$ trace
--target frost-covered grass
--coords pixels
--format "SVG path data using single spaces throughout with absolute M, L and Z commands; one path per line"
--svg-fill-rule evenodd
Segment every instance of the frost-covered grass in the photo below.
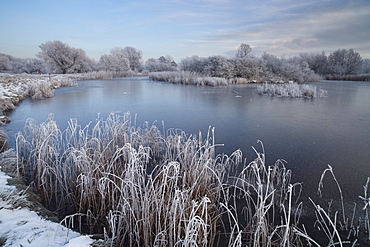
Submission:
M 2 242 L 2 246 L 65 246 L 89 246 L 93 241 L 90 237 L 81 235 L 57 223 L 47 220 L 43 217 L 38 215 L 38 212 L 30 210 L 31 204 L 26 191 L 20 191 L 13 185 L 8 185 L 8 180 L 13 179 L 1 171 L 0 172 L 0 238 Z M 2 171 L 2 166 L 8 166 L 12 163 L 16 164 L 16 154 L 11 149 L 3 153 L 0 153 L 0 165 Z
M 84 79 L 109 79 L 116 78 L 129 77 L 138 76 L 138 74 L 137 73 L 130 70 L 131 71 L 114 72 L 116 71 L 97 71 L 87 72 L 80 75 L 82 75 Z
M 279 84 L 265 83 L 257 86 L 257 92 L 260 94 L 265 95 L 285 97 L 295 98 L 300 97 L 306 97 L 311 98 L 324 97 L 327 95 L 327 91 L 322 89 L 317 89 L 317 87 L 312 85 L 294 83 L 290 82 L 290 83 Z
M 41 197 L 45 204 L 65 215 L 63 222 L 68 225 L 74 223 L 75 227 L 103 234 L 106 242 L 118 246 L 173 246 L 177 245 L 206 246 L 308 246 L 320 246 L 300 222 L 300 216 L 303 205 L 299 201 L 301 185 L 291 183 L 291 171 L 285 168 L 285 162 L 280 160 L 271 166 L 266 164 L 264 151 L 262 145 L 262 152 L 255 151 L 257 158 L 248 164 L 244 162 L 241 151 L 237 150 L 229 156 L 224 154 L 216 155 L 213 129 L 210 129 L 206 137 L 200 135 L 188 135 L 180 130 L 171 129 L 163 133 L 154 125 L 145 124 L 136 128 L 131 122 L 131 117 L 128 113 L 122 116 L 112 114 L 105 119 L 98 118 L 96 122 L 84 127 L 79 125 L 76 119 L 71 119 L 67 130 L 60 130 L 51 115 L 46 122 L 39 124 L 29 119 L 23 133 L 19 133 L 17 140 L 18 156 L 23 160 L 17 164 L 18 170 L 28 181 L 32 180 L 30 187 Z M 341 230 L 339 223 L 348 223 L 347 219 L 336 221 L 337 213 L 327 212 L 314 203 L 321 229 L 327 233 L 327 243 L 344 242 L 342 236 L 335 235 Z
M 203 86 L 224 86 L 232 84 L 237 84 L 260 83 L 261 79 L 257 80 L 253 79 L 249 79 L 238 77 L 228 78 L 206 76 L 202 74 L 194 72 L 186 71 L 167 71 L 163 72 L 155 72 L 149 73 L 149 80 L 159 81 L 172 82 L 170 83 Z M 268 89 L 269 85 L 276 85 L 272 83 L 270 84 L 266 83 L 263 87 L 264 90 L 269 90 L 274 93 L 285 94 L 287 95 L 292 94 L 296 94 L 295 90 L 301 90 L 297 93 L 307 94 L 307 97 L 312 97 L 311 94 L 314 93 L 317 95 L 324 92 L 320 90 L 313 92 L 309 85 L 307 88 L 306 85 L 299 85 L 296 83 L 288 83 L 294 85 L 285 88 L 281 88 L 281 86 L 273 86 L 269 89 Z M 283 80 L 279 77 L 274 76 L 270 76 L 265 78 L 261 81 L 266 81 L 277 82 L 281 84 L 281 85 L 285 85 Z M 293 97 L 291 96 L 283 96 L 286 97 Z
M 182 71 L 167 71 L 165 72 L 155 72 L 149 73 L 149 78 L 150 80 L 159 81 L 172 82 L 170 83 L 181 84 L 203 86 L 203 85 L 208 86 L 213 86 L 228 85 L 228 80 L 224 78 L 216 77 L 211 77 L 202 75 L 194 72 Z
M 4 131 L 2 127 L 0 127 L 0 152 L 2 152 L 6 150 L 7 146 L 7 141 L 8 137 L 6 133 Z

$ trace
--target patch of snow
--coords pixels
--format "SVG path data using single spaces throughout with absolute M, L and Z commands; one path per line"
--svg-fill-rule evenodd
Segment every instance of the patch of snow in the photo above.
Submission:
M 49 221 L 40 216 L 36 212 L 26 208 L 14 208 L 12 201 L 19 199 L 23 199 L 19 193 L 15 186 L 8 185 L 7 181 L 10 177 L 5 174 L 4 172 L 0 171 L 0 238 L 4 240 L 4 246 L 43 246 L 56 247 L 65 246 L 69 247 L 80 246 L 78 247 L 89 246 L 94 242 L 89 236 L 84 236 L 65 227 L 55 222 Z

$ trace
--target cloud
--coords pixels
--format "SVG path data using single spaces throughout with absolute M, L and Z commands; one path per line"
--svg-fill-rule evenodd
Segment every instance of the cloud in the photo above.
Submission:
M 220 30 L 209 36 L 209 40 L 216 40 L 227 43 L 234 41 L 234 43 L 248 43 L 259 53 L 266 51 L 278 55 L 287 54 L 285 55 L 296 54 L 303 52 L 321 52 L 322 50 L 331 51 L 341 48 L 353 48 L 363 54 L 368 54 L 370 47 L 369 43 L 370 37 L 369 27 L 370 13 L 370 5 L 365 2 L 355 5 L 341 1 L 337 5 L 329 0 L 323 3 L 307 4 L 297 4 L 285 9 L 273 6 L 269 11 L 276 14 L 269 17 L 261 16 L 261 20 L 252 23 L 247 19 L 236 28 Z M 263 9 L 267 6 L 259 6 Z

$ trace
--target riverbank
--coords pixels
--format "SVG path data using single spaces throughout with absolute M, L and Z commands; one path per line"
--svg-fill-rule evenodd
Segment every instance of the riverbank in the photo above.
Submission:
M 0 74 L 0 125 L 12 121 L 4 113 L 9 110 L 13 110 L 20 101 L 28 97 L 36 99 L 49 98 L 54 96 L 54 90 L 58 88 L 75 85 L 76 82 L 80 80 L 99 79 L 107 79 L 137 76 L 138 74 L 132 71 L 122 72 L 100 71 L 94 71 L 94 72 L 75 74 Z
M 0 74 L 0 122 L 5 123 L 12 121 L 3 113 L 9 110 L 13 110 L 20 101 L 28 97 L 31 97 L 37 99 L 48 98 L 54 96 L 54 90 L 61 87 L 74 85 L 75 81 L 80 80 L 84 78 L 83 76 L 78 74 L 74 75 L 66 75 L 44 74 L 38 75 L 30 74 L 32 75 L 24 74 Z

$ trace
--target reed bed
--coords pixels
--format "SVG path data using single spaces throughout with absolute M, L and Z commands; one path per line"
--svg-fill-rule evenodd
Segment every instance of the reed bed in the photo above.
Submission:
M 167 71 L 165 72 L 155 72 L 149 73 L 149 79 L 151 80 L 158 81 L 162 81 L 169 82 L 177 84 L 193 85 L 202 86 L 218 86 L 222 85 L 224 86 L 229 84 L 228 80 L 224 78 L 216 77 L 205 76 L 195 72 L 183 71 Z
M 327 80 L 337 80 L 354 81 L 370 81 L 370 74 L 361 74 L 357 75 L 326 75 L 325 78 Z
M 265 83 L 257 86 L 257 92 L 262 95 L 278 96 L 283 97 L 295 98 L 300 97 L 315 98 L 320 97 L 324 97 L 327 95 L 327 91 L 322 89 L 317 89 L 317 87 L 312 85 L 302 84 L 301 84 L 290 82 L 291 83 L 277 84 Z
M 146 124 L 142 127 L 133 128 L 129 113 L 121 117 L 112 114 L 106 120 L 98 119 L 95 125 L 82 128 L 75 120 L 70 120 L 68 128 L 64 131 L 59 130 L 52 116 L 44 124 L 36 125 L 31 119 L 27 122 L 24 133 L 17 136 L 17 150 L 23 161 L 19 165 L 32 183 L 32 187 L 42 198 L 44 203 L 57 210 L 62 215 L 70 215 L 63 221 L 68 224 L 72 221 L 81 229 L 87 227 L 89 231 L 105 233 L 106 238 L 119 247 L 124 243 L 132 246 L 165 245 L 176 245 L 188 241 L 192 244 L 207 246 L 212 245 L 220 215 L 216 206 L 216 202 L 220 196 L 220 189 L 224 168 L 214 160 L 214 148 L 208 137 L 204 141 L 200 138 L 188 137 L 183 132 L 173 130 L 163 136 L 156 126 Z
M 83 73 L 81 75 L 83 79 L 109 79 L 116 78 L 129 77 L 138 76 L 138 73 L 130 70 L 128 71 L 122 71 L 118 72 L 114 71 L 95 71 Z
M 229 155 L 215 153 L 214 129 L 210 128 L 206 136 L 198 135 L 188 135 L 181 130 L 173 129 L 161 132 L 157 126 L 146 123 L 138 127 L 132 124 L 131 114 L 127 113 L 123 116 L 111 114 L 105 119 L 99 117 L 95 122 L 83 127 L 79 125 L 76 119 L 71 119 L 66 130 L 60 130 L 51 114 L 45 123 L 38 124 L 32 119 L 28 119 L 23 132 L 18 132 L 16 149 L 18 158 L 17 169 L 20 175 L 28 181 L 29 185 L 42 199 L 45 205 L 58 212 L 64 224 L 85 232 L 101 234 L 107 243 L 113 246 L 292 246 L 320 246 L 299 222 L 303 205 L 299 201 L 301 187 L 299 183 L 291 184 L 291 171 L 285 167 L 285 161 L 279 160 L 273 165 L 267 166 L 265 159 L 265 153 L 261 142 L 262 152 L 255 149 L 256 159 L 249 163 L 244 160 L 240 149 Z M 337 231 L 337 222 L 330 218 L 332 227 Z M 335 232 L 328 235 L 332 240 Z

